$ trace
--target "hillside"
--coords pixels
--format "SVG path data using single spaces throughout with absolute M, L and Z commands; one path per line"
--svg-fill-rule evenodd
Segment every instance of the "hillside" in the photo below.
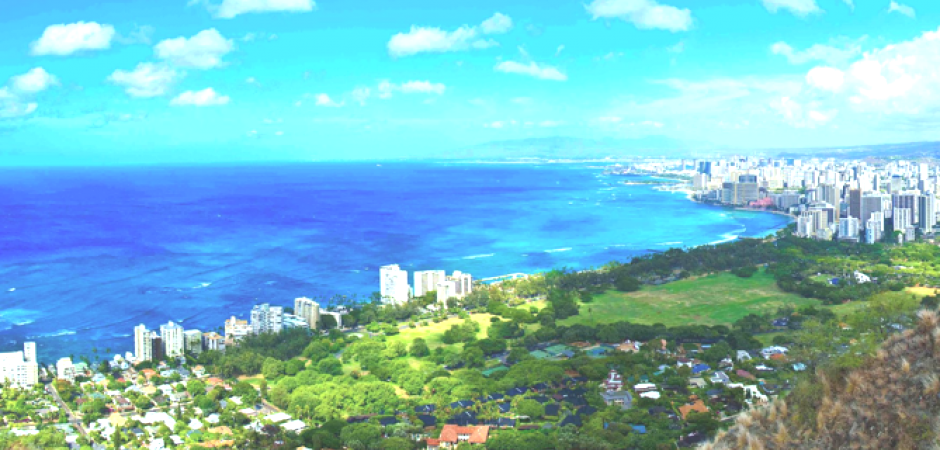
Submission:
M 719 434 L 713 442 L 704 448 L 710 450 L 749 449 L 921 449 L 936 448 L 940 421 L 940 378 L 937 373 L 940 366 L 940 322 L 937 312 L 923 310 L 915 328 L 894 335 L 884 343 L 876 355 L 858 368 L 844 373 L 837 371 L 817 374 L 815 380 L 802 386 L 784 401 L 779 399 L 767 407 L 740 416 L 732 428 Z

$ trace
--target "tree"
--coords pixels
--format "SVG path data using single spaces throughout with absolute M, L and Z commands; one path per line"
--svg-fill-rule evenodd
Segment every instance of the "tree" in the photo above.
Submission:
M 329 357 L 320 361 L 317 365 L 317 371 L 324 374 L 331 375 L 341 375 L 343 372 L 342 364 L 339 360 L 334 357 Z
M 535 400 L 527 399 L 523 399 L 518 402 L 514 410 L 520 415 L 532 418 L 538 418 L 543 416 L 545 412 L 544 406 Z
M 402 437 L 391 437 L 382 441 L 382 450 L 414 450 L 414 444 L 409 440 Z
M 430 352 L 429 348 L 425 340 L 421 338 L 416 338 L 412 343 L 410 350 L 410 354 L 415 357 L 419 358 L 429 356 Z
M 468 367 L 482 367 L 485 362 L 483 351 L 478 347 L 466 347 L 462 353 L 462 358 L 466 363 Z
M 350 448 L 355 448 L 358 443 L 359 448 L 366 449 L 373 448 L 379 444 L 382 439 L 382 433 L 379 426 L 368 423 L 362 423 L 358 424 L 352 424 L 343 428 L 340 434 L 341 441 Z
M 283 375 L 284 371 L 284 366 L 283 362 L 271 357 L 267 357 L 264 361 L 262 368 L 262 373 L 265 378 L 270 380 L 274 380 Z
M 615 283 L 615 287 L 618 291 L 625 292 L 633 292 L 637 291 L 641 288 L 641 284 L 639 280 L 631 276 L 627 275 L 623 275 L 618 277 Z

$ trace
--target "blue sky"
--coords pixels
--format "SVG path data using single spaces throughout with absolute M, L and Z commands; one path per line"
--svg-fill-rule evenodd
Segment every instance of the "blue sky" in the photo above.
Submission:
M 716 0 L 449 1 L 403 0 L 393 3 L 374 0 L 132 0 L 113 1 L 35 0 L 5 5 L 0 24 L 0 164 L 87 164 L 402 158 L 442 156 L 463 147 L 491 141 L 554 136 L 634 139 L 661 135 L 687 148 L 784 148 L 940 140 L 940 2 L 930 0 Z

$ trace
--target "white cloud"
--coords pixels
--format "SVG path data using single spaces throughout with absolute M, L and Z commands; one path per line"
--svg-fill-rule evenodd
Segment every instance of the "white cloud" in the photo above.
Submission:
M 812 69 L 806 74 L 806 82 L 811 86 L 826 91 L 835 92 L 840 90 L 844 82 L 844 74 L 841 70 L 829 67 L 820 66 Z
M 391 38 L 387 45 L 389 54 L 395 57 L 409 56 L 421 53 L 440 53 L 488 48 L 499 44 L 494 41 L 480 38 L 476 27 L 463 26 L 451 32 L 446 31 L 439 28 L 412 26 L 408 33 L 398 33 Z
M 248 84 L 255 85 L 261 85 L 255 77 L 249 77 L 244 81 Z
M 97 50 L 108 49 L 115 34 L 114 26 L 92 22 L 77 22 L 69 24 L 60 24 L 48 26 L 39 39 L 31 44 L 31 55 L 69 55 L 84 50 Z
M 355 101 L 361 105 L 365 105 L 366 100 L 370 97 L 371 93 L 371 89 L 368 87 L 357 87 L 352 91 L 351 95 L 354 101 Z
M 171 105 L 176 106 L 195 106 L 199 107 L 225 105 L 230 102 L 230 97 L 218 94 L 212 87 L 199 91 L 187 91 L 182 93 L 170 101 Z
M 58 84 L 57 78 L 46 71 L 41 67 L 37 67 L 30 70 L 24 74 L 11 77 L 10 84 L 14 91 L 27 94 L 34 94 L 45 90 L 53 85 Z
M 530 97 L 515 97 L 511 99 L 511 102 L 518 105 L 530 105 L 533 103 L 533 99 Z
M 487 105 L 487 101 L 481 98 L 473 98 L 468 101 L 471 105 L 478 106 L 485 106 Z
M 618 18 L 631 23 L 640 29 L 659 29 L 668 30 L 673 32 L 689 30 L 692 26 L 692 17 L 690 9 L 682 9 L 672 6 L 661 4 L 654 0 L 594 0 L 585 7 L 595 20 L 599 18 Z
M 485 122 L 484 127 L 489 128 L 497 129 L 501 129 L 505 127 L 506 123 L 502 121 L 492 121 L 494 122 L 486 123 Z
M 673 46 L 667 47 L 667 51 L 671 53 L 682 53 L 685 49 L 685 41 L 680 41 Z
M 34 102 L 20 102 L 14 99 L 12 100 L 0 100 L 0 119 L 9 119 L 23 117 L 31 114 L 37 110 L 38 104 Z
M 505 33 L 511 30 L 513 26 L 512 19 L 508 16 L 497 12 L 490 18 L 483 21 L 480 28 L 484 34 L 500 34 Z
M 329 107 L 342 107 L 344 104 L 344 102 L 338 103 L 331 99 L 330 96 L 324 93 L 320 93 L 315 96 L 316 102 L 316 106 Z
M 849 61 L 863 52 L 860 43 L 864 38 L 856 41 L 844 41 L 842 46 L 816 44 L 802 51 L 796 50 L 785 42 L 779 42 L 775 43 L 770 47 L 773 54 L 785 56 L 790 63 L 796 65 L 803 64 L 814 61 L 821 61 L 834 66 L 844 65 Z
M 618 116 L 602 116 L 597 119 L 598 122 L 608 124 L 614 124 L 622 122 L 622 118 Z
M 564 123 L 560 121 L 546 120 L 538 123 L 539 127 L 548 128 L 552 128 L 562 126 Z
M 555 55 L 556 57 L 560 55 L 565 48 L 565 45 L 559 45 L 557 48 Z
M 913 7 L 907 6 L 909 5 L 900 4 L 895 1 L 891 1 L 889 5 L 888 13 L 897 12 L 908 17 L 912 18 L 916 18 L 916 13 Z
M 159 58 L 179 67 L 206 69 L 217 67 L 223 64 L 222 57 L 234 49 L 232 40 L 224 38 L 216 29 L 212 28 L 200 32 L 190 38 L 180 37 L 161 41 L 154 47 L 155 55 Z
M 505 61 L 496 65 L 494 69 L 499 72 L 520 74 L 535 77 L 541 79 L 559 81 L 567 81 L 567 76 L 556 68 L 548 65 L 541 65 L 533 61 L 526 64 L 514 61 Z
M 854 0 L 843 0 L 843 1 L 850 9 L 854 11 L 855 6 L 854 4 Z
M 317 4 L 312 0 L 224 0 L 216 7 L 210 6 L 210 10 L 214 9 L 214 16 L 218 18 L 230 19 L 242 14 L 251 13 L 280 12 L 309 12 L 314 10 Z
M 115 70 L 108 78 L 109 81 L 125 88 L 125 92 L 132 97 L 141 97 L 146 98 L 164 95 L 178 78 L 179 74 L 171 68 L 166 66 L 152 63 L 139 63 L 133 71 Z
M 379 98 L 386 99 L 391 98 L 394 92 L 399 92 L 405 94 L 429 94 L 442 95 L 446 90 L 446 86 L 441 83 L 433 83 L 429 81 L 422 81 L 414 80 L 405 82 L 400 84 L 395 84 L 383 79 L 378 86 Z
M 389 54 L 394 57 L 408 56 L 423 53 L 441 53 L 490 48 L 499 45 L 496 41 L 482 37 L 482 35 L 493 34 L 499 34 L 507 32 L 512 28 L 512 19 L 508 16 L 497 12 L 491 17 L 485 20 L 478 26 L 464 25 L 453 31 L 448 31 L 435 27 L 424 27 L 412 25 L 408 33 L 398 33 L 392 36 L 387 45 Z
M 763 4 L 768 11 L 775 13 L 782 9 L 788 10 L 797 16 L 804 17 L 810 14 L 820 13 L 824 11 L 818 7 L 816 0 L 762 0 Z

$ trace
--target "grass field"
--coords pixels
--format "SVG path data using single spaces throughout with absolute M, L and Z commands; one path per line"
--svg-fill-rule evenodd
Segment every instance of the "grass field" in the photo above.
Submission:
M 455 317 L 437 323 L 429 322 L 429 326 L 419 326 L 416 328 L 409 328 L 401 329 L 399 334 L 387 338 L 388 342 L 402 341 L 409 345 L 413 341 L 418 338 L 423 338 L 431 349 L 445 345 L 441 340 L 443 333 L 453 325 L 464 323 L 462 319 Z M 486 338 L 486 333 L 490 325 L 490 320 L 493 315 L 484 313 L 485 314 L 474 314 L 469 317 L 481 325 L 478 338 Z
M 812 305 L 819 306 L 819 301 L 784 292 L 778 288 L 772 276 L 762 270 L 750 278 L 742 278 L 726 273 L 679 281 L 660 286 L 644 287 L 641 291 L 630 293 L 610 291 L 595 298 L 593 302 L 582 305 L 580 315 L 560 321 L 562 325 L 606 323 L 625 320 L 630 322 L 648 324 L 661 323 L 668 326 L 699 324 L 707 325 L 730 324 L 751 313 L 758 314 L 771 313 L 781 306 L 790 305 L 797 307 Z

